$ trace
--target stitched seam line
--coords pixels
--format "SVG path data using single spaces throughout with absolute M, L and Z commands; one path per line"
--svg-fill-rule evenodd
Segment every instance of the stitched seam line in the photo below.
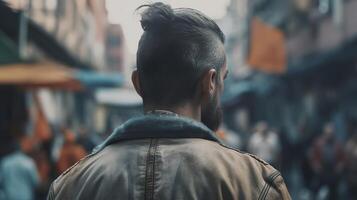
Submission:
M 280 172 L 279 171 L 275 171 L 270 177 L 273 181 L 276 177 L 275 176 L 280 174 Z
M 263 188 L 261 192 L 260 191 L 260 196 L 259 194 L 258 200 L 261 200 L 262 199 L 264 195 L 263 195 L 268 186 L 268 185 L 269 184 L 265 183 Z
M 155 182 L 155 173 L 156 159 L 158 147 L 158 139 L 155 139 L 154 144 L 153 162 L 153 166 L 152 175 L 153 179 L 152 180 L 152 198 L 150 199 L 154 199 Z
M 275 172 L 269 176 L 270 181 L 273 183 L 275 179 L 279 176 L 280 176 L 280 173 L 277 171 Z M 267 196 L 271 187 L 269 184 L 268 187 L 264 195 L 263 199 L 266 199 Z
M 144 195 L 144 199 L 146 200 L 148 196 L 147 193 L 148 193 L 149 181 L 149 176 L 148 176 L 150 165 L 149 167 L 150 163 L 150 153 L 152 146 L 153 141 L 154 140 L 150 139 L 150 144 L 148 150 L 146 161 L 145 174 L 145 180 Z
M 265 200 L 269 191 L 271 187 L 269 184 L 263 198 L 261 198 Z
M 269 184 L 267 183 L 266 182 L 258 198 L 258 200 L 265 199 L 267 195 L 270 188 Z M 277 171 L 273 173 L 267 178 L 273 181 L 276 180 L 274 179 L 280 175 L 281 174 Z
M 155 176 L 155 160 L 157 148 L 158 139 L 151 139 L 148 153 L 146 170 L 145 187 L 145 200 L 151 200 L 154 198 L 154 194 L 155 182 L 154 184 Z

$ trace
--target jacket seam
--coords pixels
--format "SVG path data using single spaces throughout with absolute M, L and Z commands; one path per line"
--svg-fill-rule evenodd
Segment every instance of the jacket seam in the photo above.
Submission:
M 50 187 L 50 189 L 47 197 L 46 200 L 53 200 L 55 196 L 54 191 L 54 184 L 52 183 Z
M 147 192 L 147 189 L 148 185 L 147 180 L 148 182 L 147 178 L 148 180 L 148 171 L 150 156 L 150 152 L 152 144 L 152 139 L 150 139 L 150 142 L 148 150 L 146 159 L 145 174 L 145 180 L 144 195 L 144 199 L 146 199 L 147 195 L 146 196 Z
M 226 145 L 218 142 L 218 144 L 227 149 L 234 151 L 234 152 L 249 156 L 253 158 L 260 163 L 266 166 L 266 165 L 270 165 L 267 163 L 263 160 L 262 160 L 256 156 L 247 152 L 242 151 L 238 149 L 233 148 Z
M 266 190 L 268 189 L 268 185 L 269 184 L 265 183 L 261 192 L 260 193 L 259 198 L 258 196 L 258 200 L 262 200 Z
M 267 187 L 268 186 L 266 190 L 262 199 L 263 199 L 265 200 L 268 194 L 271 187 L 271 184 L 273 184 L 276 178 L 280 176 L 280 172 L 278 171 L 277 171 L 273 173 L 268 177 L 268 180 L 272 183 L 270 184 L 266 183 Z
M 146 162 L 145 177 L 145 184 L 144 195 L 144 199 L 147 200 L 153 199 L 154 195 L 154 190 L 155 184 L 154 179 L 155 181 L 155 157 L 157 149 L 157 140 L 159 139 L 155 139 L 151 138 L 150 141 L 149 149 L 148 150 Z
M 265 193 L 264 194 L 263 200 L 264 199 L 265 200 L 268 194 L 271 187 L 269 184 L 268 186 Z
M 158 148 L 158 140 L 160 139 L 155 139 L 154 147 L 153 158 L 153 165 L 152 178 L 153 176 L 152 183 L 152 198 L 150 199 L 154 199 L 155 188 L 156 172 L 155 174 L 156 168 L 156 159 Z

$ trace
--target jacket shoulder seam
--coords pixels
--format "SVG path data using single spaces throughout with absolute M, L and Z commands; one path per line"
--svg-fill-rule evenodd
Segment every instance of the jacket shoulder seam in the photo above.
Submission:
M 90 157 L 91 157 L 96 154 L 90 154 L 82 158 L 74 164 L 59 175 L 54 181 L 52 185 L 53 185 L 54 190 L 54 192 L 56 188 L 54 187 L 58 184 L 55 183 L 57 182 L 61 179 L 64 179 L 67 175 L 69 173 L 77 166 L 82 162 Z
M 265 179 L 265 183 L 263 188 L 261 192 L 260 193 L 258 200 L 262 199 L 262 200 L 266 199 L 267 195 L 268 195 L 271 188 L 273 185 L 273 189 L 275 185 L 276 186 L 275 180 L 280 176 L 281 176 L 280 172 L 276 170 L 272 173 Z
M 241 154 L 246 155 L 252 158 L 265 166 L 270 165 L 270 164 L 256 156 L 256 155 L 251 154 L 247 152 L 242 151 L 228 146 L 223 144 L 219 144 L 222 146 L 227 149 L 229 149 Z

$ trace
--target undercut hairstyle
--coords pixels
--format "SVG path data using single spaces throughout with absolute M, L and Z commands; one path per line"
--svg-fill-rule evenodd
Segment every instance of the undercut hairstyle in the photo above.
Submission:
M 139 43 L 137 54 L 137 68 L 139 75 L 139 80 L 144 104 L 154 105 L 175 106 L 185 103 L 193 99 L 196 93 L 198 83 L 203 73 L 211 69 L 216 69 L 219 76 L 220 68 L 225 64 L 225 58 L 224 45 L 225 38 L 223 33 L 214 21 L 197 10 L 188 8 L 179 8 L 173 9 L 168 5 L 161 3 L 140 6 L 138 9 L 145 9 L 141 14 L 141 25 L 144 31 Z

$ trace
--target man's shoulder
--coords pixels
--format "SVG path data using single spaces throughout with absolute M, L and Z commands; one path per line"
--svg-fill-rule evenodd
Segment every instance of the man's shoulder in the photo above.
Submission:
M 263 187 L 259 189 L 259 199 L 290 199 L 290 196 L 286 186 L 283 178 L 280 172 L 268 163 L 262 159 L 261 159 L 255 155 L 232 148 L 224 146 L 226 148 L 238 157 L 237 162 L 245 163 L 245 165 L 249 167 L 251 174 L 247 176 L 253 177 L 257 180 L 261 180 L 263 184 Z
M 271 168 L 270 164 L 253 154 L 248 153 L 243 151 L 229 146 L 221 143 L 216 143 L 217 148 L 218 150 L 223 152 L 223 153 L 233 157 L 232 162 L 239 162 L 243 161 L 256 165 L 263 167 Z
M 253 154 L 246 152 L 233 148 L 223 145 L 223 149 L 224 147 L 228 153 L 229 152 L 234 155 L 237 159 L 233 160 L 236 162 L 234 164 L 240 163 L 246 165 L 246 166 L 251 168 L 253 173 L 254 172 L 260 174 L 264 177 L 268 176 L 271 174 L 278 172 L 278 170 L 277 170 L 267 162 L 264 160 Z
M 91 154 L 84 157 L 77 162 L 66 170 L 55 179 L 52 184 L 50 189 L 51 189 L 53 193 L 58 191 L 59 190 L 67 184 L 71 183 L 71 179 L 76 177 L 81 170 L 82 166 L 85 165 L 86 162 L 94 156 L 94 154 Z
M 138 151 L 142 152 L 141 147 L 133 148 L 136 144 L 139 145 L 144 144 L 146 140 L 132 140 L 130 141 L 117 143 L 109 145 L 105 148 L 99 151 L 95 151 L 81 159 L 65 171 L 54 180 L 52 184 L 51 189 L 56 193 L 61 190 L 75 185 L 79 187 L 77 183 L 81 182 L 86 182 L 87 180 L 95 178 L 97 176 L 110 176 L 120 165 L 125 164 L 125 160 L 130 160 L 128 153 L 128 151 Z M 119 162 L 111 162 L 116 159 Z M 91 176 L 86 175 L 91 173 Z M 95 174 L 95 176 L 92 175 Z
M 205 164 L 204 169 L 211 168 L 208 172 L 213 175 L 224 179 L 228 184 L 233 182 L 243 187 L 246 192 L 257 195 L 256 197 L 262 198 L 269 197 L 266 199 L 289 199 L 289 195 L 282 176 L 280 172 L 264 160 L 252 154 L 227 146 L 223 144 L 210 141 L 205 141 L 201 140 L 194 143 L 193 145 L 196 151 L 192 151 L 191 154 L 198 158 L 201 154 L 210 155 L 200 159 Z M 196 148 L 199 148 L 202 152 L 198 152 Z M 201 148 L 198 146 L 205 146 L 205 148 Z
M 197 139 L 186 139 L 189 140 L 186 145 L 181 145 L 179 149 L 175 149 L 176 152 L 182 152 L 184 157 L 186 153 L 187 155 L 195 157 L 198 161 L 198 165 L 201 161 L 206 165 L 208 162 L 210 167 L 217 167 L 228 170 L 236 172 L 239 177 L 245 177 L 254 176 L 263 180 L 264 177 L 277 171 L 270 164 L 256 156 L 252 154 L 230 147 L 222 143 L 207 140 Z M 247 170 L 243 173 L 242 173 L 241 169 Z

